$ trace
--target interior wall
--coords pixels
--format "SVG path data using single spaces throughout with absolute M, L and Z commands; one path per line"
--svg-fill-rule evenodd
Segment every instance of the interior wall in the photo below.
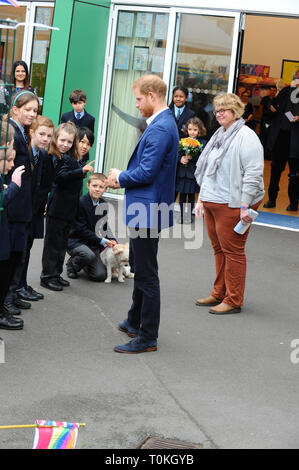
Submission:
M 281 77 L 282 60 L 285 59 L 299 61 L 298 38 L 299 19 L 276 17 L 270 17 L 247 15 L 246 20 L 242 58 L 242 63 L 266 65 L 270 65 L 270 76 L 276 78 Z

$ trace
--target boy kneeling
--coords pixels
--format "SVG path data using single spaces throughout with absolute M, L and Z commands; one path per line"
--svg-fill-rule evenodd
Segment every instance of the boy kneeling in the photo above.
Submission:
M 100 253 L 106 246 L 113 247 L 117 242 L 107 224 L 108 208 L 107 202 L 101 197 L 106 189 L 105 183 L 106 179 L 105 175 L 100 173 L 95 173 L 90 175 L 87 185 L 89 192 L 80 199 L 79 211 L 75 222 L 71 229 L 68 241 L 67 250 L 71 257 L 66 264 L 68 277 L 73 279 L 77 277 L 77 273 L 83 268 L 90 280 L 101 282 L 105 280 L 107 275 L 105 267 L 100 258 Z M 105 233 L 105 238 L 102 238 L 99 232 Z

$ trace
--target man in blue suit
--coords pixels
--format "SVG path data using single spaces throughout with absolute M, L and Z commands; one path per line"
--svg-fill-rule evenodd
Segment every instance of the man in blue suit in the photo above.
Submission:
M 133 354 L 157 350 L 157 341 L 160 318 L 160 291 L 157 258 L 159 234 L 162 229 L 173 225 L 174 190 L 179 137 L 176 123 L 166 103 L 166 84 L 157 75 L 146 75 L 141 77 L 133 84 L 133 88 L 136 100 L 136 107 L 147 122 L 147 127 L 138 142 L 129 161 L 126 172 L 111 168 L 109 175 L 108 184 L 113 187 L 125 187 L 125 216 L 130 236 L 130 247 L 134 261 L 134 280 L 133 301 L 126 320 L 119 323 L 119 329 L 134 338 L 127 344 L 115 346 L 114 351 L 121 353 Z

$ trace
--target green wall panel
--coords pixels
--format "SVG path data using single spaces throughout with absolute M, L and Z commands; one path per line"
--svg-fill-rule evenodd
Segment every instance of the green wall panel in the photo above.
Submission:
M 106 6 L 99 6 L 77 1 L 74 5 L 71 34 L 63 95 L 61 114 L 72 109 L 68 98 L 71 91 L 78 88 L 83 89 L 87 95 L 87 101 L 86 110 L 96 118 L 95 133 L 97 129 L 104 66 L 108 23 L 110 9 Z
M 83 89 L 87 95 L 86 111 L 95 117 L 95 137 L 97 133 L 104 66 L 108 26 L 110 10 L 108 6 L 99 6 L 92 4 L 82 3 L 78 1 L 74 6 L 71 34 L 64 88 L 61 113 L 71 110 L 72 108 L 68 98 L 71 91 L 78 88 Z M 95 142 L 90 152 L 90 160 L 95 160 L 96 141 L 96 137 Z M 86 185 L 87 179 L 85 179 L 83 192 L 87 192 Z
M 52 120 L 56 126 L 59 122 L 59 117 L 64 83 L 65 71 L 70 33 L 73 5 L 73 0 L 56 0 L 53 19 L 53 26 L 60 28 L 59 31 L 52 30 L 51 37 L 46 83 L 43 110 L 43 115 L 47 116 Z
M 53 25 L 60 28 L 59 32 L 53 31 L 51 39 L 49 61 L 47 75 L 43 114 L 51 118 L 56 127 L 59 123 L 61 114 L 72 109 L 68 98 L 71 91 L 78 88 L 83 89 L 87 95 L 87 101 L 86 110 L 96 118 L 95 130 L 95 139 L 97 133 L 103 75 L 110 8 L 110 0 L 56 0 L 54 14 Z M 90 152 L 90 159 L 94 160 L 95 156 L 96 141 Z

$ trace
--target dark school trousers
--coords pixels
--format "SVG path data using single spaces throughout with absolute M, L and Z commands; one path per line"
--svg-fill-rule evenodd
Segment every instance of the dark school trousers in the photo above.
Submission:
M 16 269 L 19 263 L 23 253 L 21 252 L 11 252 L 10 257 L 6 260 L 1 260 L 0 263 L 0 316 L 3 315 L 2 310 L 3 304 L 6 297 Z
M 290 204 L 296 206 L 298 202 L 299 193 L 298 189 L 299 185 L 299 158 L 289 158 L 290 150 L 290 132 L 288 131 L 281 130 L 277 138 L 272 154 L 271 173 L 268 191 L 269 200 L 275 202 L 278 194 L 281 174 L 284 170 L 287 162 L 288 163 L 290 172 L 289 174 L 288 193 Z
M 31 248 L 32 248 L 34 240 L 34 237 L 30 234 L 27 239 L 26 249 L 25 253 L 24 262 L 22 273 L 18 287 L 18 289 L 25 287 L 26 289 L 27 285 L 27 275 L 30 257 Z
M 20 285 L 20 281 L 22 277 L 25 264 L 26 264 L 27 246 L 30 235 L 30 224 L 26 224 L 25 243 L 25 249 L 21 252 L 12 252 L 14 253 L 18 253 L 18 262 L 14 270 L 6 297 L 5 302 L 13 302 L 17 296 L 16 292 Z
M 102 261 L 100 257 L 100 248 L 89 247 L 86 245 L 82 244 L 68 251 L 71 256 L 67 263 L 71 261 L 73 267 L 76 272 L 78 272 L 82 269 L 85 271 L 91 281 L 101 282 L 105 281 L 107 274 L 106 268 Z
M 158 234 L 151 236 L 150 231 L 146 229 L 140 232 L 140 234 L 137 238 L 130 235 L 130 248 L 134 262 L 134 285 L 132 298 L 133 302 L 128 313 L 128 323 L 134 328 L 139 329 L 138 336 L 146 340 L 153 340 L 157 339 L 160 320 L 160 286 L 158 274 L 158 265 L 157 258 L 159 237 Z
M 72 222 L 47 215 L 46 220 L 46 228 L 42 258 L 42 272 L 40 278 L 43 280 L 48 280 L 58 278 L 63 271 L 63 266 L 67 247 L 68 237 Z

